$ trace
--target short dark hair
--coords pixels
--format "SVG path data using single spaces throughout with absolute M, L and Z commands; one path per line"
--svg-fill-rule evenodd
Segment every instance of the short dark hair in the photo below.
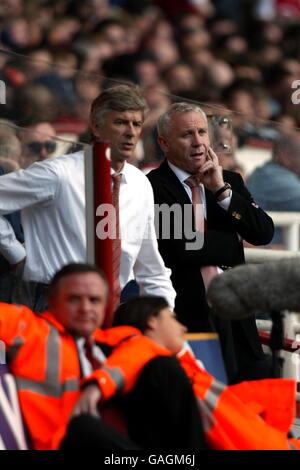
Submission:
M 140 88 L 136 85 L 120 84 L 109 88 L 103 91 L 99 96 L 95 98 L 91 106 L 91 111 L 90 116 L 91 122 L 103 122 L 106 113 L 112 111 L 118 111 L 122 112 L 127 111 L 141 111 L 144 120 L 148 109 L 147 102 L 141 93 Z
M 113 326 L 118 326 L 125 325 L 132 326 L 138 329 L 144 334 L 148 326 L 148 322 L 151 317 L 159 316 L 161 310 L 169 307 L 168 303 L 163 297 L 149 296 L 142 296 L 133 298 L 122 304 L 118 307 L 115 313 L 114 319 Z
M 108 295 L 108 289 L 109 291 L 107 279 L 105 273 L 99 268 L 95 265 L 90 264 L 86 263 L 71 263 L 62 267 L 53 277 L 50 283 L 48 293 L 48 299 L 53 299 L 57 291 L 58 285 L 62 279 L 68 276 L 75 274 L 90 273 L 94 273 L 98 274 L 103 281 Z

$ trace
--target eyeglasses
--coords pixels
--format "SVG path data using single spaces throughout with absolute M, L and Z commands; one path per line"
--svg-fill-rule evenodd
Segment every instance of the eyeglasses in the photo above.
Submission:
M 27 146 L 32 153 L 36 155 L 39 155 L 44 147 L 48 154 L 52 153 L 56 150 L 57 144 L 55 141 L 52 141 L 48 140 L 50 141 L 41 142 L 37 141 L 33 141 L 27 144 Z
M 228 144 L 220 142 L 214 145 L 214 149 L 218 152 L 218 150 L 220 151 L 224 154 L 228 155 L 232 155 L 233 153 L 232 147 Z
M 216 124 L 221 127 L 230 129 L 232 128 L 232 124 L 231 119 L 225 116 L 217 115 L 212 115 L 211 118 L 213 123 Z

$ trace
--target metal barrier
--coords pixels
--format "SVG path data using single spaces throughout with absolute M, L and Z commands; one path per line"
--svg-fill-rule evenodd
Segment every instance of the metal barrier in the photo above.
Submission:
M 273 250 L 261 248 L 245 248 L 245 258 L 247 263 L 262 263 L 272 261 L 278 261 L 289 258 L 290 259 L 295 258 L 293 259 L 300 258 L 300 252 L 298 251 L 277 250 Z
M 283 227 L 283 244 L 287 250 L 295 251 L 299 250 L 299 236 L 300 216 L 300 212 L 267 212 L 273 220 L 275 227 Z

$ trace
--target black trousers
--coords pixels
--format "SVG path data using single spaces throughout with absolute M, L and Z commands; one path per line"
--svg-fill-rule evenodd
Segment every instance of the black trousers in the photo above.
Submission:
M 101 420 L 90 415 L 82 415 L 73 419 L 70 424 L 65 437 L 62 442 L 61 449 L 66 450 L 86 448 L 120 450 L 128 449 L 161 450 L 198 450 L 206 448 L 202 424 L 196 398 L 186 375 L 176 358 L 170 357 L 157 357 L 149 362 L 144 368 L 133 391 L 121 401 L 127 423 L 129 438 L 117 432 Z

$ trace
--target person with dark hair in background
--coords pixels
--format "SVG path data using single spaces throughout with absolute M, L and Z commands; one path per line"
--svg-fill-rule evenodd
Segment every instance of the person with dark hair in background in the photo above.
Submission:
M 257 203 L 265 208 L 265 210 L 271 211 L 300 212 L 300 161 L 299 157 L 300 149 L 300 136 L 296 133 L 286 135 L 282 134 L 278 140 L 273 144 L 272 159 L 261 166 L 255 169 L 247 179 L 247 185 L 255 198 Z M 277 227 L 273 243 L 282 244 L 282 232 Z

